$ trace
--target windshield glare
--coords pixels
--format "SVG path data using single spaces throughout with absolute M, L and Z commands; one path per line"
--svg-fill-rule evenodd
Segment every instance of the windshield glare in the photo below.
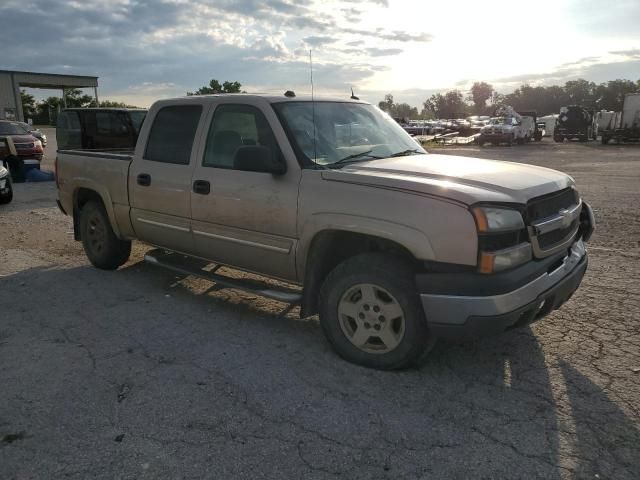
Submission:
M 291 133 L 299 149 L 313 162 L 320 165 L 330 165 L 352 156 L 360 161 L 377 157 L 384 158 L 396 153 L 408 150 L 414 150 L 420 153 L 427 153 L 393 119 L 376 107 L 367 104 L 332 102 L 285 102 L 273 105 Z

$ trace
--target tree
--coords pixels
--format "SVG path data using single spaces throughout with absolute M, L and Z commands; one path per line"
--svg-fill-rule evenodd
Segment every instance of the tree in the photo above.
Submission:
M 406 103 L 395 104 L 393 110 L 393 115 L 395 118 L 410 119 L 415 119 L 419 117 L 418 111 L 416 107 L 412 107 Z
M 228 81 L 224 81 L 221 85 L 217 79 L 211 79 L 208 86 L 200 87 L 197 91 L 193 92 L 187 92 L 187 96 L 202 95 L 214 94 L 229 93 L 246 93 L 241 91 L 242 85 L 236 81 L 232 82 Z
M 595 83 L 582 79 L 576 79 L 578 80 L 569 81 L 565 83 L 564 89 L 567 95 L 570 104 L 580 105 L 588 108 L 593 107 L 595 102 L 594 93 L 596 87 Z
M 423 104 L 424 109 L 423 112 L 432 112 L 436 118 L 453 118 L 464 117 L 466 114 L 467 106 L 464 101 L 464 95 L 458 90 L 452 90 L 447 92 L 443 95 L 439 93 L 433 95 L 427 100 Z
M 485 82 L 475 82 L 471 88 L 471 94 L 469 99 L 474 103 L 474 109 L 475 113 L 479 114 L 484 113 L 486 107 L 486 103 L 492 96 L 494 92 L 493 86 Z
M 23 114 L 25 119 L 31 117 L 35 116 L 36 112 L 36 104 L 34 95 L 29 94 L 24 90 L 20 91 Z
M 617 111 L 621 111 L 623 106 L 624 98 L 626 94 L 631 93 L 640 92 L 640 79 L 636 84 L 632 81 L 628 80 L 617 79 L 609 82 L 598 85 L 595 89 L 595 103 L 597 109 L 601 109 Z
M 113 101 L 109 100 L 99 101 L 99 107 L 106 108 L 141 108 L 139 107 L 127 104 L 123 102 Z M 93 107 L 95 105 L 95 101 L 94 103 Z
M 390 94 L 386 94 L 384 100 L 379 102 L 378 106 L 382 110 L 390 114 L 391 114 L 392 111 L 394 106 L 394 99 L 393 95 L 389 93 Z

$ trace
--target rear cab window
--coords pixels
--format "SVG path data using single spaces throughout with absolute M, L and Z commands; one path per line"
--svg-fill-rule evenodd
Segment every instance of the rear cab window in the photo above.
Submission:
M 81 124 L 78 113 L 74 111 L 70 111 L 66 112 L 62 112 L 57 116 L 56 135 L 57 144 L 59 149 L 69 149 L 82 148 L 81 135 Z

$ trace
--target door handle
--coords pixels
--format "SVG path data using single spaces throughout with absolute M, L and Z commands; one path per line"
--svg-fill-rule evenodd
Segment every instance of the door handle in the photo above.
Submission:
M 210 183 L 209 181 L 201 180 L 195 180 L 193 184 L 193 192 L 199 194 L 204 195 L 208 195 L 210 192 Z
M 138 185 L 145 186 L 150 186 L 151 182 L 151 176 L 148 174 L 142 173 L 137 176 L 137 181 Z

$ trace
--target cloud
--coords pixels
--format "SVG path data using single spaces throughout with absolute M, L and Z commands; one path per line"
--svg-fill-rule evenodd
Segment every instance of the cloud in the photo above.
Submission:
M 640 49 L 636 48 L 634 49 L 612 51 L 609 53 L 616 55 L 626 57 L 630 59 L 640 59 Z
M 522 74 L 494 79 L 491 82 L 496 88 L 511 89 L 524 83 L 545 85 L 560 84 L 579 78 L 584 78 L 597 84 L 618 78 L 622 78 L 635 80 L 640 78 L 640 55 L 636 60 L 631 57 L 624 61 L 607 62 L 595 59 L 598 57 L 586 57 L 580 60 L 561 65 L 557 70 L 543 73 Z
M 370 78 L 387 67 L 375 63 L 378 58 L 401 53 L 401 43 L 430 41 L 430 34 L 390 30 L 380 26 L 368 29 L 354 27 L 354 19 L 345 19 L 345 8 L 352 16 L 365 9 L 389 7 L 386 0 L 344 0 L 335 8 L 326 8 L 323 0 L 298 1 L 290 0 L 217 0 L 211 3 L 200 0 L 58 0 L 3 0 L 0 4 L 0 17 L 3 23 L 3 50 L 12 52 L 10 58 L 4 56 L 0 68 L 71 73 L 99 76 L 101 96 L 147 94 L 178 95 L 207 83 L 212 78 L 241 81 L 245 87 L 257 86 L 278 89 L 285 85 L 306 85 L 308 76 L 307 51 L 300 46 L 313 47 L 316 76 L 327 89 L 338 89 Z M 358 48 L 341 51 L 339 45 L 345 45 Z M 25 21 L 24 11 L 29 11 L 29 22 Z
M 378 48 L 372 47 L 364 49 L 369 55 L 373 57 L 377 57 L 397 55 L 403 52 L 403 50 L 399 48 Z
M 338 41 L 335 37 L 326 36 L 319 36 L 316 35 L 312 36 L 308 36 L 303 39 L 306 44 L 313 47 L 317 47 Z

